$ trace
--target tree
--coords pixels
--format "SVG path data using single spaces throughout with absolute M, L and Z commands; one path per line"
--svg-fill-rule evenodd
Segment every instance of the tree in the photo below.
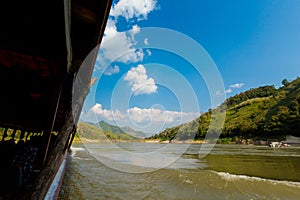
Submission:
M 282 82 L 283 85 L 286 86 L 290 83 L 289 82 L 287 79 L 283 79 Z

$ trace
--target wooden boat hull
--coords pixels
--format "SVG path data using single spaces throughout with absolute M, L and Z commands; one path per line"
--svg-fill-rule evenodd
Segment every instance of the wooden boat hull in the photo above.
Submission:
M 89 65 L 85 68 L 86 73 L 79 75 L 77 73 L 87 55 L 100 43 L 103 36 L 112 0 L 48 0 L 42 1 L 32 0 L 1 1 L 0 61 L 0 90 L 3 95 L 0 99 L 0 152 L 1 158 L 0 171 L 3 175 L 0 184 L 0 199 L 32 199 L 57 198 L 56 193 L 47 193 L 54 183 L 59 186 L 60 181 L 54 178 L 58 171 L 62 178 L 61 166 L 65 164 L 66 153 L 72 142 L 76 129 L 77 123 L 85 98 L 88 93 L 96 55 L 90 60 Z M 80 95 L 73 96 L 72 91 L 74 84 L 78 84 L 74 80 L 76 76 L 81 80 L 80 84 L 81 91 Z

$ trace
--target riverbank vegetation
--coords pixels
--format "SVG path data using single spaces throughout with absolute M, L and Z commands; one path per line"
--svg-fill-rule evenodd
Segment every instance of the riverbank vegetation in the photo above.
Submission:
M 160 133 L 146 139 L 150 140 L 171 141 L 175 139 L 178 140 L 186 140 L 193 136 L 197 140 L 202 140 L 205 138 L 211 119 L 212 113 L 224 112 L 226 109 L 226 116 L 224 125 L 218 141 L 220 143 L 239 143 L 263 140 L 284 140 L 287 135 L 290 135 L 300 137 L 300 77 L 290 82 L 285 79 L 282 82 L 283 86 L 277 89 L 272 85 L 260 87 L 248 90 L 227 99 L 223 104 L 216 108 L 202 114 L 191 122 L 167 129 Z
M 102 121 L 96 124 L 95 124 L 84 122 L 79 122 L 78 125 L 77 133 L 75 137 L 75 142 L 79 142 L 80 140 L 89 141 L 99 142 L 112 141 L 132 141 L 137 140 L 137 138 L 126 133 L 120 128 L 118 126 L 114 126 L 109 124 Z

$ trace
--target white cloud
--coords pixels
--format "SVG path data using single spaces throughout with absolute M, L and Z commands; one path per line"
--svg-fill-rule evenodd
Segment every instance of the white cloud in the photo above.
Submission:
M 105 70 L 104 74 L 110 76 L 114 74 L 119 73 L 120 69 L 119 70 L 119 66 L 115 65 L 114 67 L 110 66 Z
M 191 112 L 181 112 L 164 110 L 156 108 L 137 108 L 139 107 L 130 108 L 123 112 L 119 110 L 111 110 L 103 109 L 102 104 L 95 104 L 86 114 L 82 113 L 81 119 L 85 121 L 96 122 L 103 120 L 110 123 L 115 124 L 122 127 L 125 126 L 129 126 L 137 130 L 141 130 L 147 133 L 157 133 L 163 131 L 166 127 L 170 127 L 178 125 L 184 123 L 188 122 L 199 116 L 199 113 Z
M 217 90 L 216 95 L 221 96 L 225 94 L 229 94 L 233 92 L 234 91 L 230 88 L 224 91 L 225 92 L 218 91 Z
M 98 59 L 102 59 L 102 65 L 106 65 L 111 62 L 115 61 L 125 63 L 135 63 L 143 60 L 144 56 L 144 53 L 142 49 L 136 49 L 135 47 L 136 43 L 135 39 L 135 35 L 140 32 L 140 28 L 138 25 L 134 25 L 131 30 L 130 29 L 127 33 L 125 32 L 118 32 L 114 22 L 110 19 L 109 22 L 103 38 L 103 41 L 99 52 Z
M 136 107 L 127 110 L 127 113 L 129 117 L 137 123 L 141 123 L 150 122 L 155 123 L 160 122 L 169 123 L 180 122 L 184 117 L 188 117 L 193 116 L 192 118 L 193 118 L 199 115 L 195 115 L 195 113 L 187 113 L 172 111 L 167 111 L 155 108 L 144 109 Z
M 113 120 L 113 116 L 111 111 L 104 109 L 102 109 L 102 105 L 101 104 L 97 104 L 93 106 L 90 110 L 88 114 L 94 114 L 101 118 L 104 118 L 108 120 Z
M 149 57 L 150 55 L 151 57 L 152 53 L 148 48 L 146 51 Z
M 232 89 L 228 89 L 224 91 L 226 93 L 224 94 L 229 94 L 233 92 Z
M 229 86 L 231 87 L 229 88 L 240 88 L 244 86 L 244 83 L 237 83 Z
M 219 96 L 224 94 L 228 94 L 232 93 L 234 89 L 241 88 L 244 86 L 244 83 L 235 83 L 237 84 L 233 84 L 229 86 L 229 89 L 225 90 L 224 93 L 223 93 L 219 91 L 216 92 L 216 95 L 220 95 Z
M 105 39 L 108 39 L 114 36 L 118 33 L 116 25 L 116 22 L 114 20 L 110 19 L 108 19 L 104 34 Z
M 144 40 L 144 44 L 146 45 L 150 45 L 149 44 L 148 38 L 145 38 Z
M 156 9 L 157 0 L 120 0 L 119 2 L 112 6 L 112 8 L 110 12 L 110 15 L 116 18 L 117 18 L 121 16 L 125 18 L 128 22 L 131 19 L 135 18 L 138 20 L 142 20 L 147 19 L 148 14 L 154 10 Z
M 134 36 L 139 33 L 141 29 L 137 24 L 131 25 L 136 21 L 146 19 L 149 13 L 156 9 L 157 1 L 155 0 L 121 0 L 112 6 L 112 8 L 110 11 L 110 16 L 107 23 L 97 61 L 95 68 L 97 70 L 102 70 L 112 62 L 119 62 L 127 64 L 130 63 L 135 63 L 139 62 L 143 60 L 145 55 L 142 49 L 136 49 L 135 45 L 138 44 Z M 129 26 L 130 24 L 131 29 L 126 32 L 119 32 L 117 23 L 119 17 L 124 17 L 128 21 L 130 20 Z M 147 40 L 143 41 L 147 43 Z
M 140 65 L 137 66 L 139 67 L 133 68 L 127 72 L 126 77 L 125 75 L 124 80 L 129 82 L 129 84 L 131 87 L 131 91 L 132 91 L 134 95 L 145 94 L 151 94 L 157 92 L 157 87 L 153 78 L 148 77 L 147 72 L 144 66 L 140 64 Z
M 140 27 L 137 25 L 133 25 L 132 29 L 130 31 L 132 35 L 133 36 L 140 32 Z
M 111 122 L 112 122 L 115 120 L 124 120 L 125 116 L 126 117 L 121 111 L 117 110 L 118 109 L 112 111 L 112 110 L 103 109 L 101 104 L 96 103 L 87 113 L 81 115 L 82 118 L 87 121 L 95 122 L 99 121 L 104 120 Z M 96 116 L 96 121 L 95 119 Z

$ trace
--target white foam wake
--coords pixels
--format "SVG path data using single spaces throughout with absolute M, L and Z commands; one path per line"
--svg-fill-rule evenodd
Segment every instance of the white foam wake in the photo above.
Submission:
M 71 151 L 86 151 L 86 149 L 85 148 L 77 147 L 71 147 Z
M 218 175 L 220 176 L 224 179 L 229 180 L 237 180 L 258 181 L 269 182 L 273 184 L 280 184 L 289 186 L 298 187 L 300 188 L 300 182 L 289 181 L 281 180 L 276 180 L 263 178 L 250 176 L 245 175 L 241 175 L 231 174 L 227 172 L 217 172 L 213 171 Z

